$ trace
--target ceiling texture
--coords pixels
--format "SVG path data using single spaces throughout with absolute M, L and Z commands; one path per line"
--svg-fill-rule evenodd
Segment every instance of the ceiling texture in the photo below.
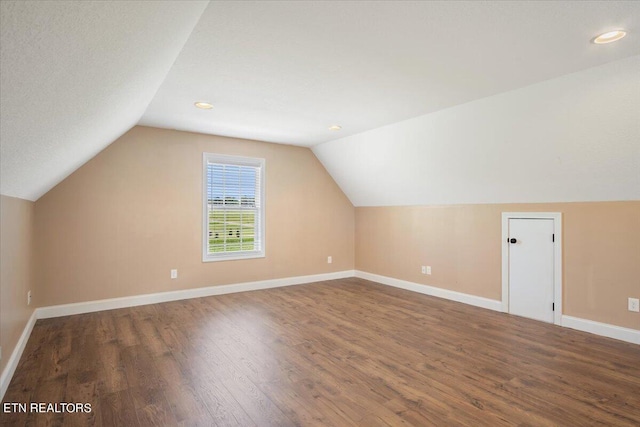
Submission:
M 0 8 L 0 194 L 31 200 L 36 200 L 136 124 L 166 76 L 208 2 L 136 1 L 106 2 L 54 1 L 11 2 L 2 0 Z
M 94 2 L 1 2 L 1 194 L 35 200 L 136 124 L 306 146 L 330 141 L 631 56 L 640 54 L 640 2 L 564 2 L 328 2 L 181 2 L 163 1 Z M 596 34 L 615 28 L 626 28 L 630 34 L 621 42 L 599 47 L 589 42 Z M 201 111 L 192 105 L 197 101 L 211 102 L 214 109 Z M 338 133 L 327 128 L 335 124 L 343 127 Z

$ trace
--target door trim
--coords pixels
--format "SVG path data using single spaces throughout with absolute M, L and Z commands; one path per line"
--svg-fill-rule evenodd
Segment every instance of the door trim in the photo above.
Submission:
M 558 212 L 502 212 L 502 311 L 509 314 L 509 244 L 507 240 L 509 237 L 509 219 L 553 219 L 555 240 L 554 245 L 554 302 L 555 306 L 554 317 L 554 324 L 561 325 L 563 308 L 562 299 L 562 236 L 562 213 Z

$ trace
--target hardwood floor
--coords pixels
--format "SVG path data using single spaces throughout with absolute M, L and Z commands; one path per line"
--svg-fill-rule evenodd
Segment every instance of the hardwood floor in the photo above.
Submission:
M 91 403 L 91 413 L 1 413 L 1 425 L 192 426 L 289 426 L 296 425 L 339 426 L 491 426 L 512 425 L 535 426 L 640 425 L 640 346 L 605 338 L 380 285 L 354 278 L 306 285 L 196 299 L 38 321 L 3 402 Z

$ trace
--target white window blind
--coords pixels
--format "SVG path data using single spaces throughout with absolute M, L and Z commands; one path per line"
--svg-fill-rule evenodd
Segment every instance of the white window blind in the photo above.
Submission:
M 203 261 L 209 261 L 264 257 L 264 159 L 220 155 L 204 153 L 204 197 L 203 204 L 204 228 Z

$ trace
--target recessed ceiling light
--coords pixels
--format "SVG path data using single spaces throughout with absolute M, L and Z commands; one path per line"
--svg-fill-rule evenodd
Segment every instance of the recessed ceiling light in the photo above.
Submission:
M 336 131 L 338 131 L 342 129 L 343 128 L 339 125 L 333 125 L 329 127 L 329 130 Z
M 214 106 L 210 103 L 206 102 L 195 102 L 195 104 L 194 104 L 197 108 L 204 109 L 212 109 L 213 107 Z
M 599 35 L 593 39 L 593 43 L 598 44 L 604 44 L 613 42 L 621 39 L 626 36 L 626 32 L 623 30 L 613 30 L 615 31 L 610 31 Z

